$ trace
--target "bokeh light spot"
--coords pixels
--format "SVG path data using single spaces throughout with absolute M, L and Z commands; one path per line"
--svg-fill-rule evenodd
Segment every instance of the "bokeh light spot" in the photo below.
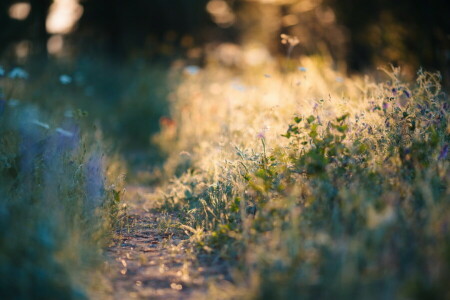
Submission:
M 9 13 L 10 18 L 18 20 L 25 20 L 29 15 L 31 11 L 31 6 L 29 3 L 25 2 L 20 2 L 14 4 L 10 6 L 8 13 Z
M 83 13 L 83 8 L 77 0 L 54 0 L 53 4 L 50 7 L 49 14 L 46 21 L 46 27 L 48 32 L 52 34 L 66 34 L 71 33 L 74 29 L 78 21 L 81 17 Z

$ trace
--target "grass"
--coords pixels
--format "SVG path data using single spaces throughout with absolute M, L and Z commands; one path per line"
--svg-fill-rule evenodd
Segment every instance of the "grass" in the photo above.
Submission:
M 2 96 L 0 102 L 0 294 L 6 298 L 84 299 L 90 296 L 97 282 L 90 273 L 100 268 L 101 252 L 122 220 L 123 212 L 120 201 L 124 168 L 121 158 L 110 153 L 100 128 L 106 128 L 106 140 L 124 139 L 122 145 L 147 146 L 152 133 L 161 128 L 151 139 L 166 159 L 160 170 L 140 181 L 164 181 L 159 187 L 160 230 L 185 232 L 187 239 L 182 246 L 189 246 L 203 259 L 228 265 L 233 281 L 212 286 L 208 296 L 215 299 L 450 299 L 447 284 L 450 278 L 450 192 L 449 188 L 450 170 L 448 149 L 450 141 L 449 98 L 441 89 L 439 74 L 418 70 L 415 82 L 404 81 L 399 68 L 380 69 L 377 80 L 362 76 L 346 77 L 335 70 L 327 59 L 322 57 L 267 61 L 262 65 L 224 66 L 210 58 L 204 67 L 174 65 L 169 76 L 174 82 L 171 92 L 158 85 L 163 77 L 159 70 L 137 63 L 122 73 L 96 80 L 106 67 L 80 62 L 76 67 L 51 67 L 40 75 L 27 76 L 23 73 L 1 75 Z M 160 104 L 166 94 L 170 103 Z
M 439 74 L 418 70 L 416 82 L 406 82 L 397 67 L 380 70 L 384 79 L 376 82 L 368 77 L 345 77 L 334 70 L 325 59 L 312 57 L 267 64 L 263 66 L 244 66 L 238 71 L 211 63 L 197 72 L 188 74 L 171 95 L 171 118 L 154 140 L 169 154 L 163 172 L 169 179 L 161 189 L 160 210 L 177 215 L 179 223 L 173 225 L 185 231 L 198 253 L 207 253 L 230 264 L 235 275 L 232 284 L 212 288 L 210 297 L 225 299 L 450 299 L 447 284 L 450 278 L 449 180 L 450 170 L 448 150 L 450 140 L 449 97 L 441 90 Z
M 35 104 L 14 99 L 11 92 L 25 83 L 25 76 L 5 76 L 1 81 L 4 93 L 0 100 L 0 196 L 0 294 L 2 299 L 88 299 L 92 290 L 102 288 L 92 283 L 96 269 L 102 261 L 102 250 L 109 242 L 116 228 L 120 226 L 123 210 L 120 200 L 122 182 L 118 178 L 123 171 L 120 161 L 113 162 L 102 143 L 101 132 L 87 133 L 84 129 L 88 122 L 75 112 L 69 111 L 64 115 L 52 114 Z

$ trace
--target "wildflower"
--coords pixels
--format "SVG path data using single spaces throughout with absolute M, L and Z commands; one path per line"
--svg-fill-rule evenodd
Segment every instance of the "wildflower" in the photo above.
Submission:
M 17 79 L 15 78 L 23 79 L 27 79 L 29 76 L 27 72 L 21 68 L 17 67 L 15 68 L 9 72 L 8 77 L 12 79 Z
M 160 118 L 159 122 L 161 127 L 166 128 L 174 127 L 176 126 L 176 122 L 172 119 L 168 117 L 164 117 L 164 116 Z
M 66 137 L 72 137 L 75 135 L 71 132 L 58 127 L 56 130 L 56 132 Z
M 385 112 L 388 108 L 389 106 L 389 104 L 385 102 L 384 103 L 383 101 L 382 107 Z
M 318 103 L 315 103 L 313 107 L 313 110 L 316 111 L 318 109 L 319 105 Z
M 244 92 L 246 90 L 245 86 L 241 85 L 243 84 L 237 83 L 233 83 L 232 86 L 233 89 L 240 92 Z
M 4 76 L 6 72 L 5 72 L 4 68 L 0 66 L 0 77 Z
M 195 75 L 199 73 L 200 69 L 198 66 L 192 65 L 188 65 L 190 66 L 186 66 L 184 70 L 187 74 L 191 75 Z
M 281 43 L 283 44 L 287 44 L 291 46 L 292 47 L 294 47 L 299 44 L 300 41 L 299 41 L 298 37 L 294 36 L 290 36 L 286 34 L 282 34 L 280 35 L 281 39 Z
M 185 151 L 182 151 L 178 154 L 181 156 L 191 157 L 192 156 L 189 152 Z
M 19 105 L 20 101 L 16 99 L 10 99 L 8 100 L 8 104 L 10 107 L 14 107 Z
M 5 109 L 5 107 L 6 101 L 2 99 L 0 99 L 0 116 L 2 115 Z
M 64 112 L 64 116 L 67 118 L 73 118 L 74 116 L 74 112 L 71 110 L 67 110 Z
M 438 160 L 443 160 L 447 157 L 449 148 L 448 144 L 444 145 L 440 152 Z
M 295 47 L 297 45 L 300 43 L 299 38 L 295 36 L 291 36 L 284 34 L 282 34 L 280 35 L 281 39 L 281 43 L 289 46 L 287 53 L 288 58 L 290 58 L 292 51 Z
M 64 85 L 70 84 L 72 81 L 72 77 L 71 77 L 68 75 L 61 75 L 59 78 L 60 83 Z
M 394 96 L 398 95 L 397 94 L 397 89 L 396 88 L 392 88 L 392 90 L 391 90 Z
M 307 70 L 307 68 L 303 67 L 298 67 L 297 69 L 302 72 L 306 72 Z
M 265 139 L 266 135 L 265 137 L 266 132 L 270 129 L 268 126 L 264 126 L 258 133 L 256 136 L 258 139 Z
M 408 98 L 412 97 L 411 96 L 410 92 L 405 89 L 404 91 L 403 89 L 403 94 Z
M 260 131 L 257 135 L 256 137 L 259 139 L 265 139 L 265 132 L 264 131 Z

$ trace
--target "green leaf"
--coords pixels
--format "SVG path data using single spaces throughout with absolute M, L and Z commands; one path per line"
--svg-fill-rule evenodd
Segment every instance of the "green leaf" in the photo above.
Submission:
M 310 115 L 307 119 L 307 121 L 310 125 L 316 118 L 314 116 Z
M 349 113 L 347 113 L 343 115 L 342 116 L 337 118 L 336 120 L 339 122 L 341 122 L 345 120 L 349 117 Z

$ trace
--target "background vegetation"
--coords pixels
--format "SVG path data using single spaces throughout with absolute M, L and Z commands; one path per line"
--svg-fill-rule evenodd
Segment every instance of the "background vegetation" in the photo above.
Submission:
M 449 99 L 444 90 L 449 86 L 450 54 L 448 4 L 445 0 L 418 1 L 280 0 L 267 1 L 227 0 L 127 1 L 83 0 L 25 1 L 5 0 L 0 2 L 0 295 L 6 298 L 88 299 L 97 285 L 92 270 L 101 270 L 102 252 L 125 219 L 121 198 L 126 170 L 129 184 L 152 185 L 158 189 L 159 211 L 173 216 L 168 229 L 187 233 L 184 243 L 197 253 L 229 264 L 230 282 L 211 286 L 210 296 L 217 298 L 283 299 L 295 298 L 426 299 L 450 299 L 446 285 L 450 273 L 449 214 Z

